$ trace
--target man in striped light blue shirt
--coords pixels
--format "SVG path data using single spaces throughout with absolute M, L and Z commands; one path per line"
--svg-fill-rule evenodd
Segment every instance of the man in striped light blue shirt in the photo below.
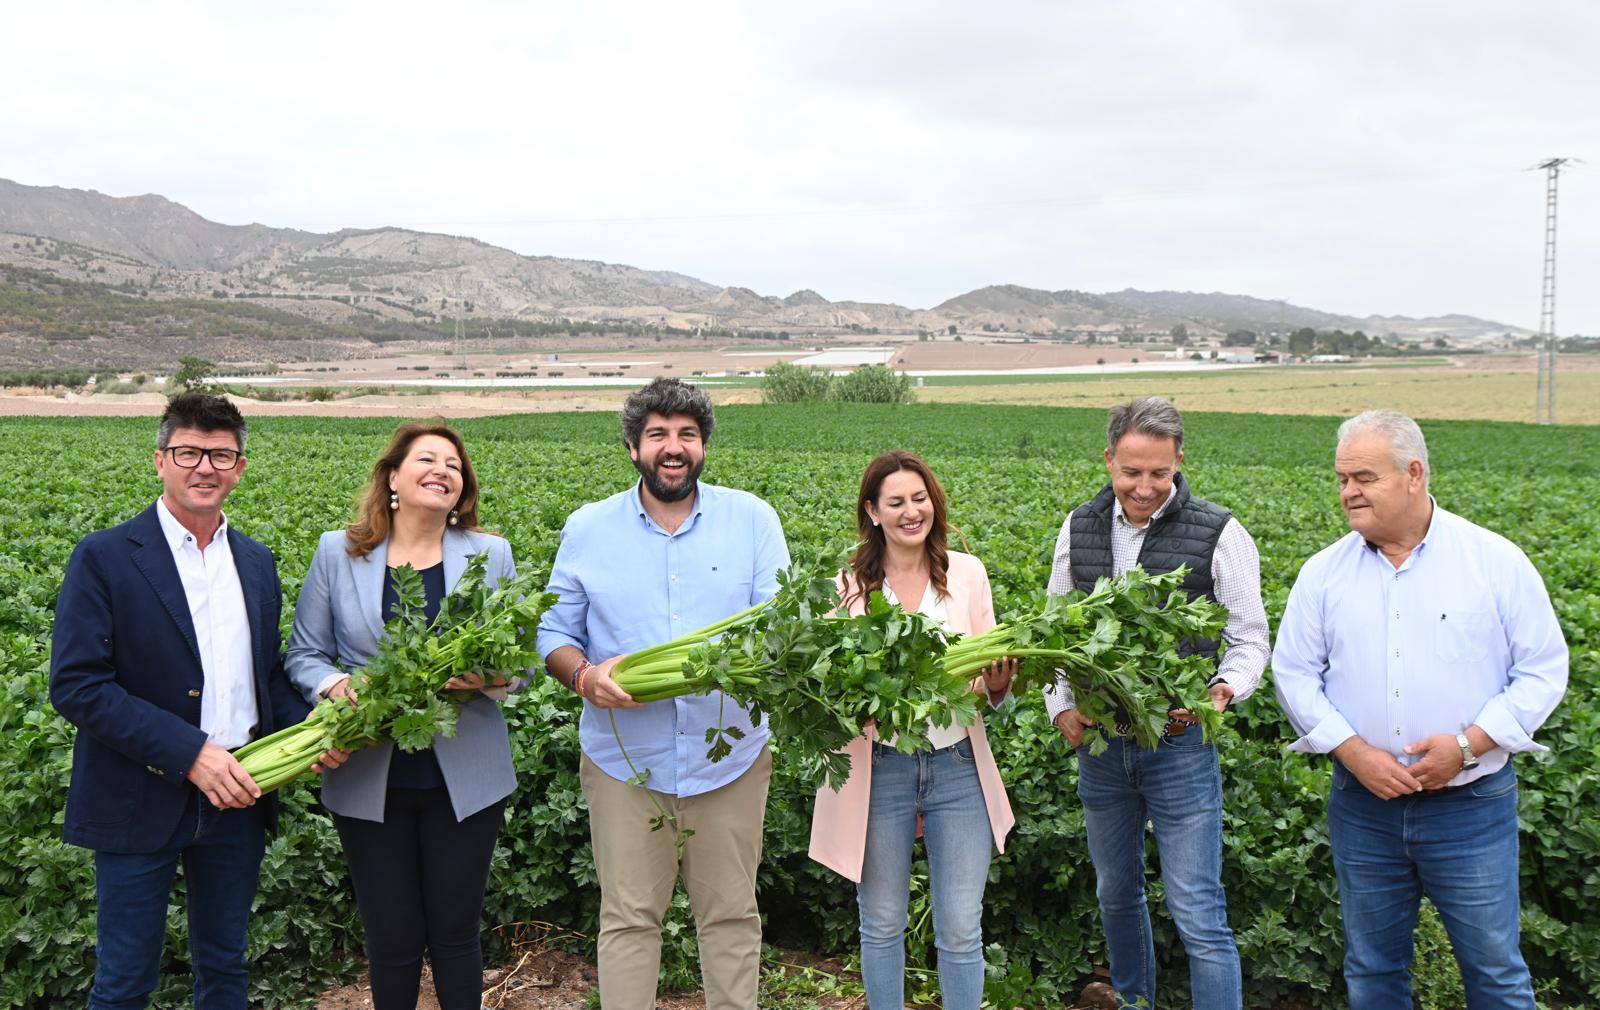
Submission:
M 1542 580 L 1523 552 L 1507 539 L 1440 508 L 1429 493 L 1426 442 L 1415 422 L 1401 414 L 1371 410 L 1340 426 L 1334 467 L 1351 533 L 1313 556 L 1298 573 L 1272 653 L 1276 694 L 1299 736 L 1291 750 L 1331 754 L 1335 761 L 1328 816 L 1346 938 L 1344 971 L 1352 1010 L 1411 1006 L 1409 968 L 1420 896 L 1426 894 L 1440 912 L 1463 972 L 1468 1007 L 1535 1008 L 1529 973 L 1519 950 L 1517 799 L 1512 753 L 1545 750 L 1532 737 L 1562 697 L 1567 679 L 1568 651 Z
M 572 513 L 562 532 L 549 587 L 560 599 L 544 616 L 537 642 L 550 673 L 582 695 L 580 779 L 590 808 L 591 837 L 602 895 L 598 947 L 601 1002 L 609 1010 L 651 1010 L 655 1004 L 662 924 L 680 868 L 696 919 L 708 1010 L 755 1010 L 761 934 L 755 890 L 771 761 L 766 725 L 754 726 L 747 710 L 718 693 L 638 704 L 617 685 L 610 672 L 622 655 L 679 637 L 775 596 L 778 570 L 790 563 L 782 528 L 772 507 L 752 494 L 698 482 L 714 418 L 708 394 L 676 379 L 658 379 L 630 396 L 622 413 L 623 439 L 641 477 L 636 485 Z M 720 725 L 743 733 L 718 763 L 707 760 L 707 730 Z M 671 816 L 667 830 L 652 830 L 658 804 Z M 647 774 L 648 792 L 628 782 L 636 771 Z

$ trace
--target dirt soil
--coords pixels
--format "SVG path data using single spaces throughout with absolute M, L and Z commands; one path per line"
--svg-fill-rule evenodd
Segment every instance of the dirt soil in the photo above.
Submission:
M 583 1010 L 587 1005 L 587 994 L 598 985 L 595 964 L 581 957 L 534 942 L 518 947 L 510 963 L 486 971 L 483 1005 L 491 1010 Z M 355 983 L 327 990 L 315 1001 L 314 1010 L 372 1010 L 372 1001 L 366 977 Z M 706 1004 L 702 992 L 657 995 L 656 1010 L 704 1010 Z M 800 954 L 785 954 L 785 960 L 798 966 L 818 968 L 835 975 L 844 972 L 839 961 Z M 821 998 L 815 1003 L 819 1010 L 865 1010 L 865 996 L 850 998 Z M 429 972 L 425 965 L 418 1010 L 438 1010 Z

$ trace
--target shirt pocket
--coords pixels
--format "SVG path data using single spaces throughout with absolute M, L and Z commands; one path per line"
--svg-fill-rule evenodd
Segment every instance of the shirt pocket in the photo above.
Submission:
M 1479 662 L 1497 653 L 1499 626 L 1493 614 L 1487 611 L 1462 611 L 1443 612 L 1435 625 L 1435 655 L 1440 662 L 1456 664 Z

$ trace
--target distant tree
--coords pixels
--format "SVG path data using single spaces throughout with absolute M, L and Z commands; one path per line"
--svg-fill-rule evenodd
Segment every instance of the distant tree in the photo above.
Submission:
M 1226 338 L 1228 346 L 1254 346 L 1257 341 L 1257 334 L 1250 330 L 1236 330 L 1228 333 Z
M 1290 335 L 1288 345 L 1290 352 L 1297 355 L 1313 354 L 1317 347 L 1318 339 L 1316 331 L 1309 327 L 1303 327 Z
M 783 403 L 824 401 L 831 398 L 835 379 L 826 369 L 816 368 L 780 362 L 768 367 L 762 384 L 764 400 L 769 403 Z
M 1182 346 L 1188 344 L 1189 334 L 1186 325 L 1180 322 L 1174 325 L 1169 332 L 1174 344 L 1178 346 Z
M 948 335 L 955 336 L 958 332 L 958 328 L 956 324 L 952 323 L 947 328 Z
M 172 374 L 167 383 L 167 390 L 170 396 L 186 392 L 199 392 L 210 391 L 213 387 L 210 380 L 216 375 L 216 365 L 210 361 L 194 356 L 180 357 L 179 366 Z
M 1436 348 L 1442 349 L 1449 348 L 1449 343 L 1444 336 L 1435 337 L 1431 345 Z

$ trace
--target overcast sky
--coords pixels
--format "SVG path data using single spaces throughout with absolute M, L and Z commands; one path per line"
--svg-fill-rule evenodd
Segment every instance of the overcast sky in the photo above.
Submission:
M 522 253 L 573 256 L 675 271 L 780 296 L 808 287 L 831 299 L 885 300 L 921 308 L 989 283 L 1043 288 L 1225 290 L 1357 315 L 1466 313 L 1533 328 L 1538 323 L 1545 178 L 1524 169 L 1551 155 L 1590 159 L 1562 175 L 1559 332 L 1600 334 L 1600 5 L 1592 1 L 1200 2 L 629 3 L 439 2 L 53 3 L 7 4 L 0 76 L 0 176 L 24 183 L 165 195 L 214 220 L 320 230 L 391 225 L 474 236 Z

